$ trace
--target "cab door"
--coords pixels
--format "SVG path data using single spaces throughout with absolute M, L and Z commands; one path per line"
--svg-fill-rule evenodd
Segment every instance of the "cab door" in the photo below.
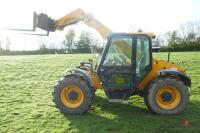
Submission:
M 98 70 L 98 75 L 100 76 L 101 80 L 102 81 L 105 88 L 105 89 L 110 90 L 124 90 L 131 89 L 133 78 L 132 80 L 133 74 L 133 70 L 135 70 L 133 63 L 133 56 L 132 54 L 135 48 L 133 46 L 134 41 L 134 37 L 131 35 L 114 35 L 116 36 L 111 36 L 108 42 L 107 46 L 104 51 L 103 54 Z
M 136 38 L 136 61 L 135 66 L 136 64 L 135 70 L 136 68 L 135 72 L 134 81 L 133 81 L 135 85 L 135 86 L 141 82 L 149 73 L 152 69 L 152 51 L 151 38 L 145 35 L 138 35 Z

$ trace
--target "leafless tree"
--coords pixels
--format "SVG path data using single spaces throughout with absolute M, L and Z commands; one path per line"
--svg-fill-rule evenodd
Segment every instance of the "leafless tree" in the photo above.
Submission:
M 5 48 L 6 51 L 9 51 L 10 49 L 11 42 L 9 37 L 6 37 Z

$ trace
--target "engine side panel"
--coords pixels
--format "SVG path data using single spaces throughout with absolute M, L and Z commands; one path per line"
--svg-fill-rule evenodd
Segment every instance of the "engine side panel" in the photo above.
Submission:
M 150 73 L 140 82 L 138 86 L 137 86 L 139 90 L 144 90 L 146 85 L 153 79 L 159 76 L 162 76 L 160 72 L 163 70 L 167 71 L 166 70 L 170 71 L 169 70 L 181 72 L 181 73 L 185 74 L 185 70 L 181 67 L 172 63 L 166 61 L 160 60 L 153 60 L 152 67 L 152 69 Z

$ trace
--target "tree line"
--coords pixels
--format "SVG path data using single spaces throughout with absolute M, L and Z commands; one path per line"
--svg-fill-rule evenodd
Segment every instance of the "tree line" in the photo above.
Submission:
M 159 45 L 158 41 L 163 42 L 164 39 L 165 41 L 166 42 L 164 46 L 161 46 L 161 51 L 199 51 L 200 49 L 200 21 L 196 21 L 194 22 L 188 22 L 184 24 L 181 25 L 178 30 L 169 31 L 165 33 L 164 37 L 158 37 L 157 40 L 157 45 Z
M 102 47 L 99 40 L 94 37 L 93 37 L 91 33 L 87 31 L 82 31 L 80 35 L 77 38 L 75 32 L 73 29 L 70 29 L 66 34 L 64 39 L 60 45 L 60 47 L 57 46 L 57 48 L 50 48 L 46 45 L 49 45 L 43 41 L 41 42 L 39 50 L 44 52 L 45 54 L 46 52 L 49 53 L 50 51 L 50 54 L 52 50 L 56 53 L 66 53 L 70 54 L 75 53 L 93 53 L 100 52 L 102 49 Z
M 11 42 L 9 37 L 8 37 L 2 41 L 0 39 L 0 55 L 28 55 L 47 54 L 62 54 L 85 53 L 98 53 L 102 51 L 103 49 L 100 41 L 91 34 L 90 32 L 86 31 L 82 31 L 78 36 L 76 35 L 74 30 L 72 29 L 70 29 L 66 34 L 61 43 L 54 42 L 54 43 L 48 41 L 49 37 L 48 39 L 45 37 L 41 37 L 38 41 L 39 45 L 39 49 L 38 50 L 28 51 L 22 50 L 24 51 L 12 51 L 10 50 L 10 46 Z
M 195 21 L 191 22 L 188 22 L 183 24 L 176 30 L 168 31 L 161 36 L 162 35 L 157 35 L 156 40 L 155 38 L 154 42 L 153 46 L 160 47 L 161 47 L 161 51 L 169 51 L 173 52 L 178 51 L 200 51 L 200 21 Z M 91 34 L 91 33 L 83 31 L 79 36 L 77 41 L 75 41 L 76 34 L 75 33 L 72 29 L 70 29 L 65 36 L 65 40 L 63 41 L 64 47 L 64 51 L 67 53 L 91 53 L 103 51 L 101 45 L 99 45 L 99 41 L 95 39 L 94 38 Z

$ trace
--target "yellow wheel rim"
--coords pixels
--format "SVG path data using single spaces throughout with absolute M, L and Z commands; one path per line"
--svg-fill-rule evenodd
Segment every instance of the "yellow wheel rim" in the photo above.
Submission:
M 156 94 L 156 101 L 157 103 L 161 108 L 169 110 L 172 109 L 176 108 L 179 104 L 181 100 L 181 95 L 178 89 L 174 87 L 170 86 L 166 86 L 161 88 L 160 88 Z
M 60 95 L 62 103 L 66 106 L 70 108 L 76 108 L 78 107 L 83 103 L 84 97 L 83 91 L 78 87 L 73 85 L 68 85 L 70 86 L 66 86 L 61 92 Z

